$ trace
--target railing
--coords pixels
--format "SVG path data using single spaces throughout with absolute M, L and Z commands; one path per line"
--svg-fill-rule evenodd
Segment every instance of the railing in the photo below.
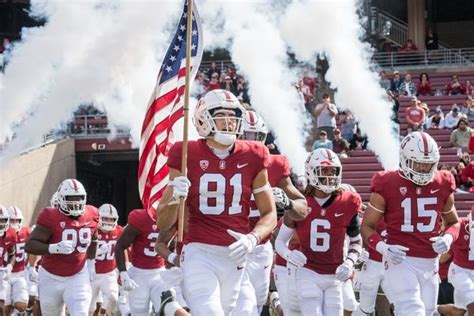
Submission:
M 112 129 L 108 125 L 107 116 L 104 114 L 97 114 L 95 115 L 76 115 L 73 121 L 69 123 L 67 132 L 71 137 L 76 138 L 95 138 L 108 137 L 113 132 L 115 136 L 130 136 L 130 128 L 118 126 Z
M 200 67 L 200 71 L 203 72 L 207 71 L 210 67 L 213 62 L 215 62 L 218 69 L 222 70 L 221 71 L 225 69 L 225 68 L 234 67 L 234 65 L 232 61 L 230 60 L 221 60 L 217 61 L 202 61 Z
M 461 66 L 465 67 L 474 66 L 474 48 L 465 48 L 461 49 L 450 49 L 428 50 L 417 52 L 379 52 L 374 54 L 373 59 L 378 65 L 384 68 L 416 67 L 421 66 L 428 68 L 435 68 L 446 67 Z

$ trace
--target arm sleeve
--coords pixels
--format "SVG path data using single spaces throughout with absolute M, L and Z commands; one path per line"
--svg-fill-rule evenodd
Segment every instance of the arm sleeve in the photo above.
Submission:
M 373 176 L 371 182 L 371 188 L 370 186 L 371 192 L 372 192 L 380 194 L 383 194 L 383 186 L 381 174 L 380 172 L 376 172 Z
M 360 233 L 360 225 L 358 216 L 357 214 L 353 216 L 348 226 L 347 227 L 346 232 L 349 237 L 355 237 L 359 235 Z
M 289 254 L 292 251 L 288 248 L 288 244 L 295 230 L 287 226 L 283 223 L 282 223 L 281 227 L 280 227 L 278 235 L 275 241 L 275 249 L 278 254 L 283 258 L 287 258 Z
M 46 208 L 43 210 L 42 210 L 38 217 L 37 221 L 36 225 L 37 224 L 41 225 L 50 229 L 52 228 L 51 225 L 50 215 Z

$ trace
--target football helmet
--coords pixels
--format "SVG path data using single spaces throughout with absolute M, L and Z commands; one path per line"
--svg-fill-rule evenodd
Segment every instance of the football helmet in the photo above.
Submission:
M 99 207 L 99 226 L 101 230 L 106 231 L 111 231 L 115 229 L 117 225 L 119 216 L 117 211 L 115 207 L 111 204 L 103 204 L 103 205 Z
M 53 208 L 59 208 L 58 194 L 57 190 L 52 196 L 50 200 L 50 206 L 48 207 Z
M 409 133 L 400 144 L 400 167 L 402 176 L 417 185 L 423 186 L 429 184 L 433 179 L 436 173 L 440 155 L 438 146 L 434 139 L 427 133 L 417 131 Z
M 11 206 L 7 208 L 10 219 L 9 222 L 9 226 L 16 230 L 17 232 L 21 230 L 23 223 L 24 218 L 22 210 L 17 207 L 13 206 Z
M 264 121 L 260 115 L 253 111 L 247 110 L 244 116 L 243 123 L 243 135 L 240 137 L 245 140 L 251 140 L 265 142 L 268 133 L 268 129 Z
M 76 217 L 82 215 L 85 208 L 87 195 L 84 187 L 78 180 L 74 179 L 65 179 L 60 185 L 58 189 L 58 200 L 59 210 L 63 213 L 68 216 L 72 216 Z
M 3 236 L 6 231 L 8 230 L 9 226 L 9 213 L 6 207 L 2 206 L 0 206 L 0 236 Z
M 319 148 L 310 153 L 305 163 L 305 174 L 309 185 L 310 185 L 326 193 L 331 193 L 338 189 L 341 183 L 342 173 L 342 166 L 338 157 L 332 150 L 321 148 Z
M 225 145 L 232 145 L 236 139 L 237 135 L 241 135 L 243 131 L 242 119 L 246 110 L 242 106 L 236 97 L 229 91 L 220 89 L 216 89 L 208 92 L 200 99 L 196 107 L 193 118 L 193 122 L 200 136 L 205 138 L 212 137 L 219 143 Z M 218 130 L 216 122 L 218 120 L 224 120 L 226 125 L 225 130 Z M 231 120 L 236 122 L 233 130 L 229 130 L 229 123 Z M 234 115 L 228 115 L 229 111 L 233 111 Z M 223 116 L 216 117 L 218 114 L 223 114 Z

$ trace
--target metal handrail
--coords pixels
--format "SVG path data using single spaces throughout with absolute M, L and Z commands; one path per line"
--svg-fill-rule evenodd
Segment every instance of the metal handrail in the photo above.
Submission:
M 377 64 L 383 68 L 392 68 L 413 67 L 422 66 L 428 68 L 450 67 L 457 66 L 474 66 L 474 48 L 463 48 L 461 49 L 451 49 L 429 50 L 414 52 L 378 52 L 374 54 L 373 59 Z

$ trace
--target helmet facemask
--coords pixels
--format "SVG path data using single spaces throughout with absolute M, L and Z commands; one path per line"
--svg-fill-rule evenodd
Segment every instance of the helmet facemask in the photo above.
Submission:
M 118 220 L 119 219 L 115 217 L 101 216 L 99 218 L 99 225 L 101 230 L 106 231 L 112 231 L 116 228 Z
M 246 131 L 245 131 L 244 130 L 242 139 L 246 140 L 259 141 L 264 143 L 266 139 L 267 135 L 267 133 L 260 132 Z
M 341 180 L 342 168 L 338 166 L 323 165 L 319 165 L 312 169 L 312 173 L 309 177 L 309 181 L 310 185 L 323 192 L 328 194 L 333 192 L 337 190 L 341 184 Z
M 23 219 L 21 218 L 10 218 L 9 222 L 9 226 L 13 228 L 17 232 L 21 230 L 22 226 Z
M 400 154 L 400 159 L 401 169 L 404 177 L 416 184 L 422 186 L 429 184 L 433 179 L 437 170 L 438 162 L 431 159 L 422 160 L 418 160 L 411 158 L 406 157 L 402 150 Z
M 79 216 L 83 214 L 86 202 L 86 198 L 85 195 L 67 195 L 65 196 L 59 196 L 58 200 L 60 208 L 61 211 L 66 214 L 66 215 L 75 217 Z
M 213 136 L 214 140 L 223 145 L 232 145 L 235 141 L 238 135 L 242 135 L 243 131 L 242 112 L 240 109 L 233 109 L 235 108 L 228 109 L 223 107 L 219 107 L 206 112 L 209 116 L 207 121 L 210 125 L 209 127 L 211 132 L 210 135 Z

